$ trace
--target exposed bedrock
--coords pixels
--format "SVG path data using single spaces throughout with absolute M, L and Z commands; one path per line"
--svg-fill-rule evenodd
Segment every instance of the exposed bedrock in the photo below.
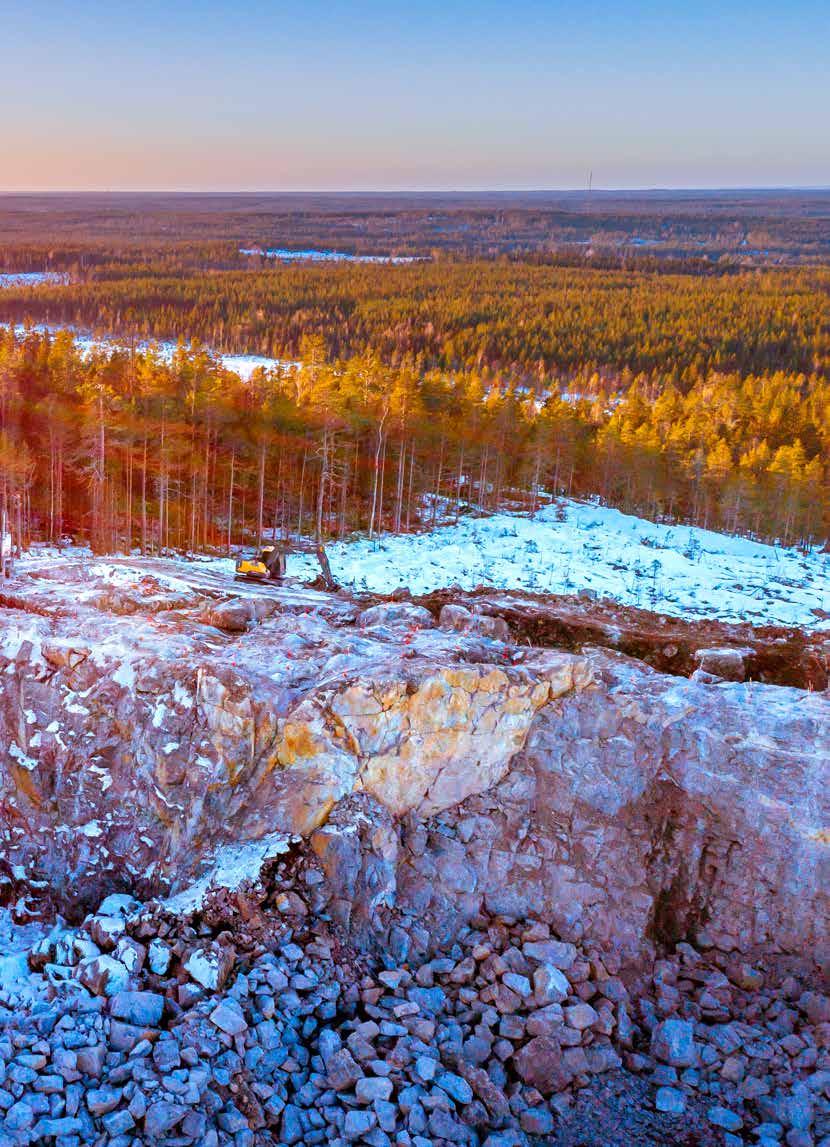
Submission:
M 460 605 L 475 609 L 486 618 L 496 614 L 507 621 L 516 639 L 530 644 L 579 651 L 587 645 L 605 648 L 626 654 L 669 674 L 690 676 L 700 670 L 731 680 L 747 680 L 824 691 L 830 682 L 830 634 L 774 625 L 755 627 L 745 623 L 731 623 L 711 618 L 685 619 L 596 598 L 592 590 L 569 596 L 483 588 L 470 592 L 446 588 L 417 600 L 437 615 L 449 604 L 455 610 Z
M 395 918 L 410 917 L 408 931 L 425 950 L 440 945 L 476 914 L 544 918 L 564 941 L 589 938 L 634 960 L 650 942 L 690 938 L 723 948 L 823 955 L 830 941 L 829 701 L 826 695 L 764 685 L 692 681 L 665 675 L 615 653 L 517 649 L 488 624 L 437 628 L 426 611 L 405 602 L 378 607 L 364 615 L 347 599 L 288 589 L 222 603 L 206 586 L 121 567 L 117 576 L 79 567 L 60 589 L 37 583 L 15 587 L 15 608 L 3 609 L 0 651 L 0 832 L 9 898 L 43 880 L 63 906 L 92 903 L 113 889 L 128 889 L 143 897 L 184 887 L 224 845 L 289 832 L 309 837 L 356 939 L 394 943 Z

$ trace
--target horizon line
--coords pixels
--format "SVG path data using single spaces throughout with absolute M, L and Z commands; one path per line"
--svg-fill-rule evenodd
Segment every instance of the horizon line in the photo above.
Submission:
M 0 189 L 0 197 L 68 195 L 270 195 L 275 196 L 328 195 L 355 196 L 424 195 L 541 195 L 562 194 L 586 196 L 632 194 L 785 192 L 800 193 L 830 192 L 830 184 L 816 184 L 659 185 L 610 187 L 515 187 L 481 186 L 468 188 L 451 186 L 429 187 L 317 188 L 285 189 L 261 187 L 220 188 L 160 187 L 109 188 L 105 187 Z

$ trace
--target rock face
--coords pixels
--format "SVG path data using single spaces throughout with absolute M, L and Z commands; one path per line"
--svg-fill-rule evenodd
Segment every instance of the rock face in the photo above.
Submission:
M 727 949 L 823 953 L 828 945 L 830 704 L 825 696 L 786 688 L 672 678 L 614 653 L 585 650 L 581 654 L 513 646 L 502 626 L 482 626 L 451 610 L 437 628 L 426 611 L 401 601 L 361 612 L 347 599 L 306 590 L 253 588 L 230 600 L 223 584 L 170 562 L 35 569 L 14 588 L 13 608 L 4 608 L 0 656 L 0 840 L 15 883 L 48 882 L 63 903 L 123 887 L 145 897 L 186 885 L 222 846 L 282 833 L 308 835 L 359 943 L 392 943 L 396 915 L 418 923 L 409 933 L 425 951 L 442 946 L 481 911 L 513 920 L 536 912 L 567 942 L 588 938 L 633 960 L 653 942 L 692 938 Z
M 827 779 L 830 768 L 830 729 L 827 699 L 790 690 L 741 685 L 708 686 L 667 678 L 622 659 L 596 657 L 592 687 L 539 711 L 524 749 L 503 781 L 443 816 L 441 839 L 433 834 L 424 848 L 424 829 L 416 823 L 406 835 L 401 885 L 421 916 L 449 922 L 454 914 L 473 915 L 480 905 L 516 918 L 540 909 L 561 935 L 574 940 L 587 935 L 634 955 L 645 938 L 674 941 L 703 936 L 725 950 L 767 948 L 798 953 L 826 949 L 828 942 L 830 858 L 827 843 Z
M 586 589 L 575 595 L 556 595 L 482 588 L 476 591 L 440 590 L 418 600 L 444 622 L 444 609 L 448 609 L 447 620 L 455 628 L 468 628 L 461 622 L 450 622 L 449 618 L 474 617 L 476 626 L 508 624 L 517 639 L 532 645 L 577 650 L 590 646 L 621 652 L 666 673 L 690 676 L 699 669 L 732 680 L 747 680 L 823 691 L 830 685 L 830 641 L 826 632 L 767 625 L 755 628 L 745 623 L 729 623 L 713 619 L 688 620 L 595 598 L 596 594 Z M 815 610 L 817 622 L 824 618 L 824 610 Z

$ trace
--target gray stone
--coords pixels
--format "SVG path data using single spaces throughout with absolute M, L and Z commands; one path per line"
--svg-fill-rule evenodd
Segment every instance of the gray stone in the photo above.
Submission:
M 78 1071 L 85 1075 L 98 1078 L 102 1072 L 107 1048 L 102 1043 L 90 1047 L 81 1047 L 76 1052 L 76 1063 Z
M 210 1014 L 210 1019 L 213 1024 L 225 1033 L 233 1036 L 241 1034 L 247 1030 L 248 1026 L 240 1006 L 235 999 L 225 998 L 217 1005 Z
M 282 1111 L 280 1134 L 282 1141 L 289 1145 L 301 1142 L 304 1137 L 304 1129 L 299 1108 L 293 1104 L 287 1104 Z
M 583 1031 L 593 1026 L 599 1018 L 597 1013 L 593 1007 L 586 1003 L 580 1003 L 564 1009 L 565 1022 L 571 1027 L 578 1031 Z
M 686 1109 L 686 1101 L 682 1092 L 674 1088 L 663 1086 L 658 1088 L 655 1100 L 655 1106 L 658 1111 L 669 1114 L 676 1115 L 680 1115 L 684 1113 Z
M 344 1048 L 336 1052 L 330 1057 L 326 1067 L 326 1072 L 329 1084 L 334 1090 L 339 1092 L 351 1089 L 365 1074 L 348 1050 Z
M 517 973 L 511 972 L 503 974 L 502 982 L 521 997 L 526 1000 L 531 994 L 533 989 L 528 978 Z
M 195 981 L 211 991 L 217 991 L 222 989 L 234 964 L 234 952 L 232 948 L 215 945 L 209 948 L 199 948 L 194 950 L 184 962 L 184 968 Z
M 122 991 L 113 996 L 110 1007 L 111 1013 L 115 1018 L 134 1025 L 156 1027 L 160 1024 L 164 1010 L 164 996 L 147 991 Z
M 678 1019 L 668 1019 L 657 1025 L 652 1033 L 651 1052 L 653 1056 L 674 1067 L 694 1067 L 698 1061 L 698 1053 L 694 1038 L 694 1026 L 691 1022 Z
M 150 969 L 155 975 L 162 976 L 166 975 L 170 966 L 171 956 L 170 948 L 160 938 L 154 938 L 151 942 L 148 949 L 148 962 Z
M 542 1107 L 535 1107 L 522 1112 L 520 1119 L 520 1124 L 523 1131 L 529 1135 L 540 1136 L 548 1136 L 553 1130 L 554 1123 L 552 1114 L 549 1109 Z
M 386 1101 L 390 1098 L 393 1088 L 392 1081 L 386 1078 L 372 1077 L 365 1077 L 357 1080 L 355 1087 L 356 1096 L 359 1102 L 366 1104 L 371 1104 L 378 1100 Z
M 104 1116 L 102 1121 L 108 1135 L 112 1138 L 116 1136 L 123 1135 L 132 1130 L 135 1125 L 135 1121 L 128 1110 L 125 1109 L 117 1111 L 113 1111 Z
M 415 1072 L 420 1079 L 425 1082 L 431 1082 L 435 1077 L 438 1065 L 435 1059 L 421 1054 L 416 1060 L 415 1065 Z
M 351 1141 L 359 1139 L 366 1135 L 376 1123 L 377 1119 L 374 1111 L 362 1110 L 353 1110 L 347 1112 L 344 1120 L 343 1131 L 346 1138 Z
M 89 1111 L 94 1115 L 103 1115 L 115 1109 L 121 1101 L 122 1091 L 113 1087 L 105 1086 L 100 1088 L 92 1089 L 86 1093 L 86 1101 Z
M 83 1131 L 85 1124 L 78 1118 L 66 1116 L 55 1118 L 42 1118 L 34 1126 L 34 1135 L 46 1139 L 75 1135 Z
M 542 1095 L 549 1095 L 563 1090 L 571 1082 L 571 1075 L 563 1061 L 559 1043 L 547 1037 L 541 1036 L 530 1040 L 514 1057 L 514 1065 L 521 1079 L 530 1086 L 535 1087 Z
M 743 1125 L 743 1121 L 741 1117 L 734 1112 L 722 1106 L 714 1106 L 707 1111 L 707 1117 L 710 1123 L 721 1128 L 726 1132 L 739 1132 Z
M 146 1137 L 158 1137 L 175 1127 L 185 1116 L 189 1112 L 186 1107 L 170 1102 L 162 1100 L 150 1104 L 147 1108 L 144 1125 L 144 1133 Z
M 458 1103 L 463 1106 L 471 1102 L 473 1098 L 473 1091 L 469 1083 L 459 1075 L 449 1072 L 443 1071 L 436 1076 L 435 1083 Z
M 540 1008 L 552 1003 L 561 1003 L 570 995 L 571 989 L 569 982 L 561 970 L 552 964 L 548 963 L 541 963 L 533 973 L 534 997 L 536 1003 Z
M 522 946 L 522 950 L 525 956 L 540 963 L 547 964 L 564 971 L 570 970 L 577 958 L 577 949 L 573 944 L 554 940 L 545 940 L 543 941 L 527 941 Z

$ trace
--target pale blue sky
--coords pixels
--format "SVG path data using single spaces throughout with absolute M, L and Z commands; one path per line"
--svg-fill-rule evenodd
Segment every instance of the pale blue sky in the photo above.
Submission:
M 595 187 L 830 186 L 830 4 L 827 0 L 688 2 L 516 0 L 511 4 L 416 0 L 405 5 L 339 0 L 247 4 L 172 2 L 59 4 L 41 0 L 13 4 L 0 0 L 0 189 L 241 189 L 582 188 L 592 168 Z

